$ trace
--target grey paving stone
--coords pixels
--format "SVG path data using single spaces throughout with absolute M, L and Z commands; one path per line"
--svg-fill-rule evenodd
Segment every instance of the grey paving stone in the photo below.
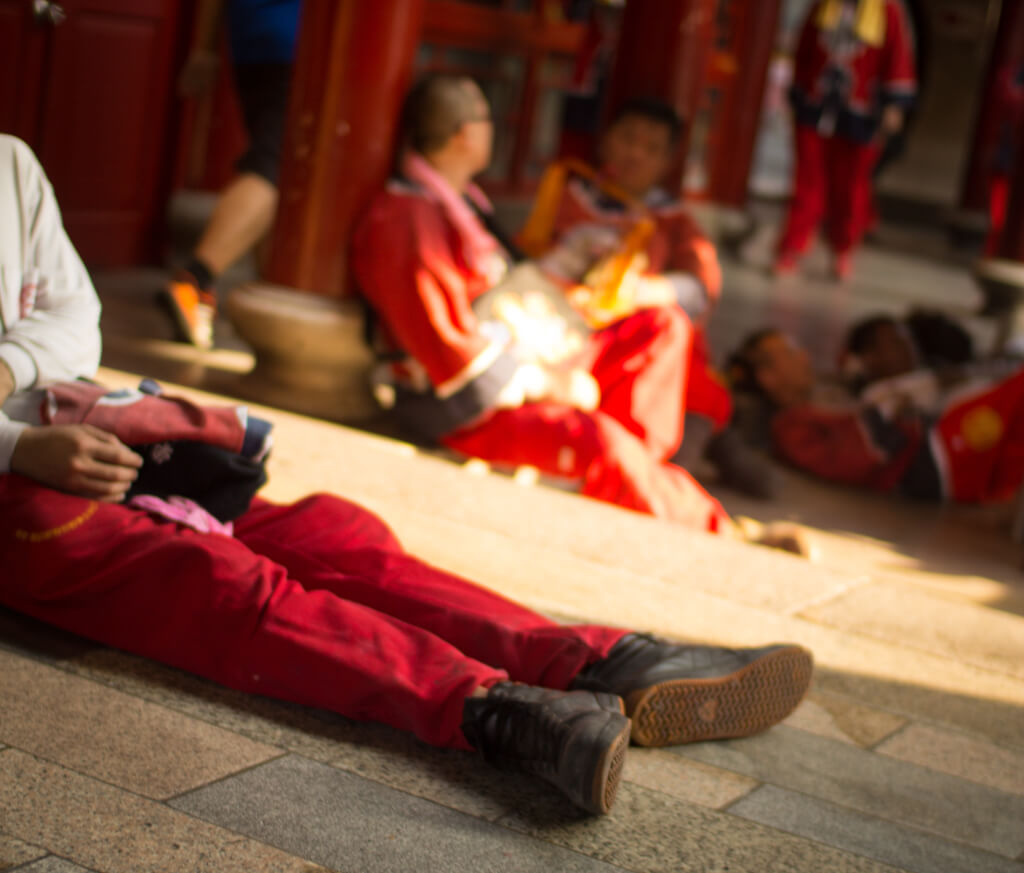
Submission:
M 117 651 L 103 650 L 67 664 L 68 668 L 105 684 L 268 745 L 276 746 L 481 818 L 496 819 L 525 796 L 545 791 L 533 778 L 482 767 L 472 753 L 429 747 L 408 733 L 377 724 L 349 720 L 335 714 L 229 690 L 192 675 Z
M 1012 860 L 951 842 L 929 833 L 903 826 L 801 794 L 769 785 L 761 787 L 729 808 L 732 814 L 795 834 L 806 837 L 918 873 L 1020 873 L 1020 867 Z
M 10 835 L 101 873 L 312 873 L 322 869 L 309 861 L 174 810 L 164 805 L 38 759 L 14 749 L 0 753 L 0 821 Z M 342 873 L 357 873 L 352 867 L 341 867 Z
M 891 758 L 780 725 L 764 734 L 741 740 L 676 747 L 673 752 L 768 783 L 822 799 L 895 822 L 927 829 L 955 840 L 1011 858 L 1016 857 L 1024 846 L 1024 798 Z
M 32 845 L 0 832 L 0 871 L 6 871 L 46 855 L 46 850 L 36 846 Z
M 0 737 L 12 746 L 102 780 L 157 800 L 176 795 L 280 754 L 281 750 L 254 742 L 227 731 L 51 666 L 0 650 Z
M 486 870 L 613 872 L 614 867 L 467 815 L 298 756 L 288 756 L 191 793 L 172 802 L 174 808 L 330 867 L 374 873 L 389 871 L 432 870 L 473 873 Z
M 1013 794 L 1024 795 L 1024 752 L 1015 752 L 984 742 L 927 725 L 912 724 L 875 748 L 877 753 L 914 763 L 987 785 Z
M 639 873 L 834 873 L 893 873 L 891 866 L 724 813 L 696 806 L 627 782 L 621 789 L 611 816 L 587 818 L 556 804 L 550 797 L 528 806 L 523 805 L 499 821 L 504 825 Z
M 17 873 L 92 873 L 88 869 L 55 856 L 49 856 L 20 869 Z

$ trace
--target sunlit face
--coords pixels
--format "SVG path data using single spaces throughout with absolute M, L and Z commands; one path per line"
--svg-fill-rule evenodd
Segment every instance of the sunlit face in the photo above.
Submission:
M 910 372 L 916 368 L 916 354 L 912 343 L 906 332 L 896 324 L 882 323 L 875 327 L 870 345 L 863 350 L 859 356 L 864 366 L 865 374 L 871 381 L 889 378 Z
M 673 155 L 673 143 L 670 129 L 666 124 L 638 115 L 627 115 L 614 123 L 605 133 L 600 144 L 600 158 L 604 174 L 634 197 L 641 198 L 662 181 L 668 171 Z
M 490 164 L 492 153 L 494 128 L 489 106 L 483 94 L 475 83 L 467 82 L 465 86 L 473 92 L 475 109 L 470 120 L 464 122 L 458 133 L 466 160 L 473 174 L 481 172 Z
M 768 398 L 781 407 L 809 397 L 814 386 L 814 375 L 808 353 L 783 334 L 773 333 L 762 339 L 753 351 L 751 356 L 754 366 L 755 379 Z

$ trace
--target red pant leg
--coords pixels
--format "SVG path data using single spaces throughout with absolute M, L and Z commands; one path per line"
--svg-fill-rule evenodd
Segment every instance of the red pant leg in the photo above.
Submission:
M 643 442 L 657 458 L 664 459 L 676 451 L 682 439 L 683 413 L 682 401 L 693 331 L 689 318 L 675 305 L 643 310 L 591 335 L 582 359 L 601 387 L 601 411 L 612 417 Z
M 316 495 L 286 507 L 260 501 L 235 524 L 237 538 L 254 551 L 281 565 L 307 590 L 324 590 L 433 633 L 473 659 L 505 670 L 513 680 L 563 690 L 582 667 L 605 655 L 624 634 L 624 630 L 595 626 L 563 627 L 490 590 L 427 564 L 406 553 L 385 523 L 362 507 L 330 495 Z
M 825 141 L 813 127 L 797 124 L 794 133 L 794 160 L 793 190 L 785 226 L 777 247 L 779 255 L 797 255 L 806 251 L 824 214 L 828 181 L 825 166 Z
M 717 532 L 729 519 L 719 504 L 684 470 L 656 458 L 644 444 L 614 419 L 600 411 L 588 414 L 560 404 L 538 403 L 495 413 L 480 425 L 465 429 L 443 439 L 446 445 L 467 455 L 498 463 L 535 466 L 546 474 L 582 480 L 582 494 L 702 530 Z
M 830 241 L 834 251 L 841 254 L 850 252 L 859 244 L 871 221 L 872 199 L 872 171 L 879 155 L 878 147 L 873 144 L 863 144 L 837 136 L 829 139 L 825 145 L 828 177 L 828 228 Z
M 423 740 L 440 745 L 466 746 L 460 727 L 464 698 L 476 688 L 506 678 L 505 672 L 472 659 L 431 632 L 340 596 L 348 574 L 321 566 L 308 570 L 324 587 L 309 591 L 283 567 L 233 538 L 196 533 L 121 506 L 96 503 L 45 489 L 20 476 L 0 476 L 0 567 L 0 603 L 84 636 L 187 670 L 234 688 L 333 710 L 351 718 L 374 720 L 415 732 Z M 580 666 L 599 655 L 580 645 L 554 649 L 553 656 Z M 260 517 L 238 522 L 259 540 Z M 285 523 L 278 536 L 298 537 L 299 527 Z M 355 578 L 355 588 L 372 587 L 371 573 Z M 269 509 L 262 505 L 254 512 L 287 514 L 287 508 Z M 608 648 L 621 632 L 606 631 Z M 423 611 L 437 608 L 427 597 Z M 441 583 L 455 589 L 451 576 Z
M 705 336 L 703 331 L 696 331 L 692 345 L 688 371 L 688 381 L 684 393 L 685 411 L 708 417 L 714 424 L 716 431 L 723 429 L 731 420 L 733 408 L 731 394 L 725 383 L 712 366 Z

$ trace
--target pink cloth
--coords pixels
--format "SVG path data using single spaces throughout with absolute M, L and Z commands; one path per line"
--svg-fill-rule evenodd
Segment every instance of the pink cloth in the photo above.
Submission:
M 230 522 L 222 523 L 199 504 L 185 497 L 171 496 L 167 500 L 151 495 L 134 496 L 126 505 L 143 510 L 152 515 L 185 525 L 199 532 L 220 534 L 226 536 L 233 536 L 233 524 Z
M 439 202 L 446 216 L 451 222 L 462 241 L 463 251 L 468 267 L 483 276 L 489 274 L 489 263 L 500 249 L 500 244 L 486 229 L 473 210 L 460 195 L 421 155 L 410 151 L 403 158 L 402 173 L 405 178 L 419 185 L 433 198 Z M 492 212 L 492 206 L 483 191 L 472 183 L 465 192 L 483 212 Z

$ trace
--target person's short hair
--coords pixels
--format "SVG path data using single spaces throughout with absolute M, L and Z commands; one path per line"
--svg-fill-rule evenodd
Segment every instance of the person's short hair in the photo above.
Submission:
M 613 126 L 625 118 L 634 117 L 639 117 L 651 122 L 663 125 L 668 130 L 670 138 L 670 144 L 674 145 L 678 143 L 685 130 L 685 122 L 673 106 L 659 98 L 647 96 L 638 96 L 627 99 L 617 108 L 612 117 L 609 127 Z
M 861 355 L 872 347 L 876 341 L 877 332 L 881 327 L 890 326 L 896 328 L 901 327 L 894 317 L 886 315 L 878 315 L 863 319 L 855 324 L 848 332 L 845 344 L 845 350 L 855 355 Z
M 480 93 L 472 79 L 467 76 L 443 73 L 431 73 L 420 78 L 413 86 L 405 98 L 401 115 L 401 140 L 403 145 L 423 154 L 430 154 L 444 147 L 466 122 L 480 120 L 478 101 Z
M 728 359 L 726 367 L 726 377 L 733 391 L 750 395 L 763 396 L 764 392 L 757 378 L 758 363 L 757 358 L 757 351 L 762 342 L 770 337 L 779 335 L 780 331 L 772 326 L 756 330 L 747 336 Z

